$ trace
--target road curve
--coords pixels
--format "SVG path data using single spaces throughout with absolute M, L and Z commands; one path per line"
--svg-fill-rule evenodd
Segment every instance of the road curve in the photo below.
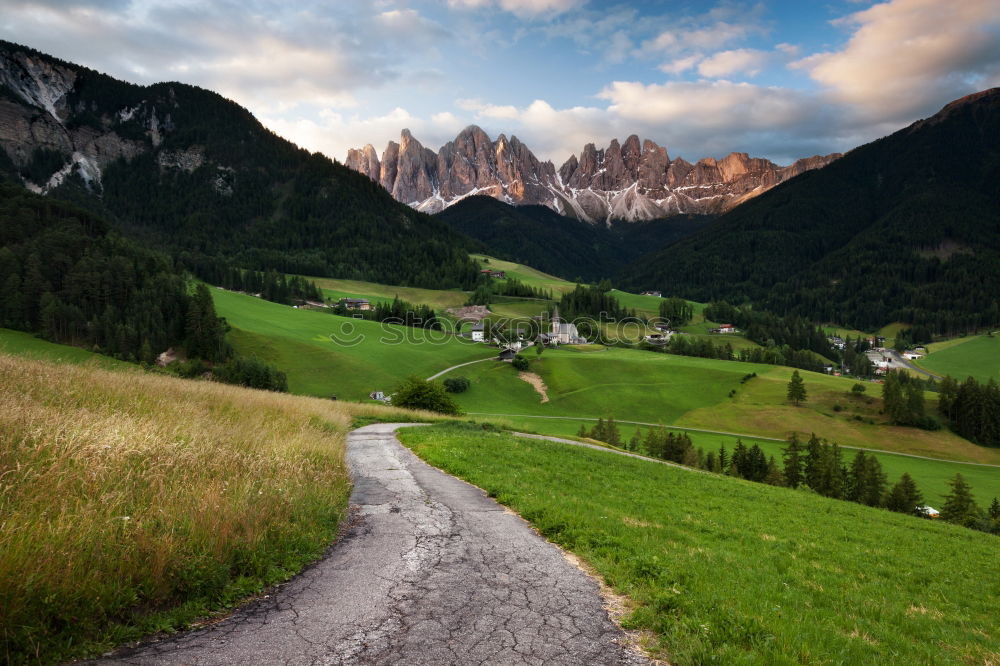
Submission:
M 610 620 L 601 600 L 597 583 L 567 561 L 557 548 L 540 537 L 520 518 L 503 509 L 480 490 L 428 466 L 397 442 L 394 432 L 401 424 L 375 424 L 356 430 L 348 437 L 348 458 L 355 484 L 351 499 L 351 525 L 324 559 L 263 599 L 252 603 L 216 625 L 124 651 L 98 663 L 133 664 L 284 664 L 290 666 L 322 664 L 643 664 L 647 661 L 627 648 L 624 633 Z

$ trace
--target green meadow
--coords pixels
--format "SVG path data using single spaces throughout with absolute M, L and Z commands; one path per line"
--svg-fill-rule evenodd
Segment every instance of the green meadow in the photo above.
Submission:
M 513 277 L 532 287 L 551 290 L 554 298 L 558 299 L 561 293 L 572 291 L 575 287 L 574 283 L 545 273 L 525 265 L 507 261 L 484 255 L 471 255 L 473 259 L 477 260 L 483 268 L 488 268 L 492 270 L 504 271 L 508 277 Z
M 890 487 L 905 472 L 915 479 L 927 503 L 939 509 L 950 489 L 949 483 L 959 472 L 968 481 L 981 508 L 987 509 L 993 497 L 1000 497 L 1000 468 L 986 465 L 917 458 L 909 455 L 879 451 L 874 453 L 885 471 Z M 491 422 L 514 431 L 551 435 L 576 439 L 581 425 L 591 429 L 597 419 L 582 419 L 521 416 L 487 417 L 470 415 L 470 417 Z M 689 435 L 694 446 L 707 452 L 718 451 L 723 445 L 730 454 L 739 440 L 749 447 L 757 443 L 768 458 L 772 456 L 780 463 L 785 442 L 767 438 L 743 436 L 673 427 L 668 427 L 672 431 L 684 431 Z M 638 430 L 644 433 L 657 425 L 619 421 L 618 425 L 624 442 Z M 843 446 L 843 458 L 848 467 L 857 449 Z
M 962 528 L 825 498 L 809 493 L 685 470 L 607 453 L 453 425 L 401 431 L 403 442 L 431 464 L 475 484 L 528 520 L 548 539 L 580 556 L 618 593 L 628 597 L 624 626 L 649 632 L 652 653 L 672 664 L 941 664 L 945 663 L 990 664 L 1000 659 L 996 601 L 1000 596 L 1000 580 L 995 575 L 996 537 Z
M 396 297 L 414 304 L 425 304 L 437 310 L 442 310 L 452 307 L 461 307 L 468 297 L 467 293 L 460 290 L 440 290 L 393 286 L 370 282 L 314 277 L 306 277 L 318 285 L 327 298 L 334 300 L 345 298 L 365 298 L 375 302 L 390 302 Z
M 325 397 L 336 395 L 339 399 L 366 400 L 373 390 L 391 391 L 407 374 L 427 377 L 452 365 L 496 355 L 495 350 L 457 338 L 450 334 L 336 316 L 324 311 L 296 309 L 249 296 L 213 288 L 212 292 L 218 314 L 226 319 L 232 329 L 227 338 L 241 355 L 254 356 L 287 372 L 290 390 L 295 393 Z
M 31 359 L 71 364 L 86 364 L 107 369 L 136 369 L 135 365 L 77 347 L 48 342 L 29 333 L 0 328 L 0 352 Z
M 571 349 L 545 350 L 540 358 L 530 349 L 525 352 L 533 371 L 544 382 L 547 401 L 508 364 L 484 363 L 457 369 L 445 376 L 465 376 L 471 380 L 471 389 L 455 397 L 463 409 L 474 418 L 496 419 L 508 426 L 535 432 L 565 436 L 575 435 L 582 422 L 590 426 L 595 418 L 612 416 L 619 421 L 669 425 L 705 432 L 692 434 L 696 444 L 708 451 L 724 445 L 731 450 L 736 438 L 719 433 L 747 434 L 743 441 L 759 443 L 768 455 L 779 457 L 783 441 L 794 431 L 807 438 L 811 432 L 843 446 L 880 451 L 879 456 L 892 482 L 905 471 L 915 477 L 929 500 L 947 493 L 947 482 L 958 471 L 968 477 L 981 503 L 1000 495 L 1000 467 L 986 466 L 1000 464 L 1000 450 L 977 446 L 945 430 L 933 432 L 886 425 L 880 412 L 880 385 L 868 384 L 867 395 L 859 399 L 849 393 L 855 381 L 803 371 L 810 398 L 799 408 L 786 403 L 785 392 L 792 369 L 788 368 L 618 349 L 585 352 Z M 634 425 L 621 425 L 625 440 L 633 434 Z M 892 453 L 928 456 L 931 461 Z M 743 378 L 754 372 L 758 375 L 744 382 Z
M 982 382 L 988 382 L 991 378 L 1000 382 L 1000 337 L 996 336 L 981 335 L 967 337 L 928 345 L 928 355 L 915 363 L 919 366 L 942 376 L 949 375 L 961 381 L 969 375 Z

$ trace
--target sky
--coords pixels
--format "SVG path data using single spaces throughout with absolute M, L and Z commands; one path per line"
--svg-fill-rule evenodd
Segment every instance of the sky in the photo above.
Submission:
M 601 147 L 634 133 L 666 147 L 670 156 L 693 160 L 741 151 L 786 164 L 800 157 L 844 151 L 894 131 L 965 94 L 1000 85 L 1000 0 L 761 0 L 608 2 L 597 0 L 167 0 L 0 0 L 0 37 L 136 83 L 179 81 L 212 89 L 250 109 L 270 129 L 304 147 L 343 161 L 349 148 L 373 144 L 379 153 L 407 127 L 428 148 L 436 149 L 470 124 L 480 125 L 491 137 L 516 135 L 540 157 L 558 165 L 589 142 Z

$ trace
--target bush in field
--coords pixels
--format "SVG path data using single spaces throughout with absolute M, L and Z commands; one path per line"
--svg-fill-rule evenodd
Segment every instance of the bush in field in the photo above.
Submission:
M 460 414 L 458 406 L 447 392 L 444 386 L 412 376 L 405 380 L 392 395 L 392 406 L 428 410 L 446 414 Z
M 269 366 L 255 358 L 240 357 L 231 359 L 224 364 L 216 367 L 212 371 L 215 378 L 223 382 L 253 388 L 282 392 L 288 392 L 287 378 L 285 374 Z
M 526 371 L 529 367 L 529 363 L 528 359 L 520 355 L 516 355 L 512 360 L 513 367 L 519 371 Z
M 470 379 L 463 377 L 457 377 L 453 378 L 448 378 L 442 381 L 446 391 L 450 393 L 462 393 L 468 390 L 471 384 Z

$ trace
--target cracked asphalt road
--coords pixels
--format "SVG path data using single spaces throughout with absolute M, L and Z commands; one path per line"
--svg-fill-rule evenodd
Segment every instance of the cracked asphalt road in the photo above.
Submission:
M 354 480 L 351 527 L 324 559 L 273 592 L 213 626 L 149 643 L 94 663 L 139 664 L 285 664 L 292 666 L 319 664 L 644 664 L 648 662 L 627 647 L 624 633 L 610 620 L 601 600 L 597 583 L 567 561 L 557 548 L 536 534 L 523 520 L 502 508 L 480 490 L 426 465 L 396 441 L 394 433 L 399 424 L 374 424 L 354 431 L 348 437 L 348 458 Z

